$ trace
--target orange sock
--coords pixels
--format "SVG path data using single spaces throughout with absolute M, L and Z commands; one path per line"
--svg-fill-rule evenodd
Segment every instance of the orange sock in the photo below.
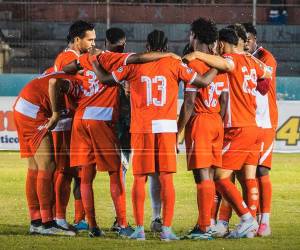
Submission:
M 231 206 L 226 200 L 222 199 L 220 207 L 219 216 L 219 220 L 230 222 L 229 221 L 232 215 L 232 208 Z
M 259 189 L 260 193 L 260 207 L 261 213 L 270 213 L 271 211 L 272 190 L 272 186 L 269 174 L 264 176 L 258 177 Z
M 169 227 L 171 226 L 173 217 L 174 216 L 175 198 L 175 191 L 173 181 L 173 174 L 171 173 L 161 172 L 159 176 L 160 181 L 161 185 L 161 196 L 162 204 L 163 224 L 164 226 Z
M 123 183 L 122 172 L 120 171 L 118 172 L 113 172 L 109 173 L 110 175 L 110 188 L 112 200 L 113 200 L 116 212 L 118 223 L 121 226 L 127 226 L 126 211 L 126 196 L 124 187 Z
M 246 199 L 245 201 L 249 209 L 252 216 L 255 217 L 256 217 L 256 213 L 259 202 L 259 196 L 256 179 L 246 179 L 244 183 L 245 183 Z
M 55 201 L 56 205 L 56 218 L 59 219 L 65 219 L 66 217 L 66 210 L 69 200 L 70 196 L 71 188 L 72 177 L 67 175 L 63 173 L 59 173 L 55 185 L 55 193 L 56 197 Z
M 145 185 L 147 177 L 146 175 L 134 175 L 134 181 L 132 189 L 132 200 L 133 210 L 136 226 L 143 226 L 144 224 L 144 212 L 145 192 Z
M 75 219 L 74 223 L 79 223 L 80 221 L 85 219 L 85 216 L 83 204 L 81 199 L 76 199 L 74 200 L 75 210 Z
M 28 168 L 26 183 L 26 192 L 27 202 L 29 210 L 30 219 L 33 220 L 41 219 L 40 209 L 39 200 L 37 194 L 37 178 L 38 172 L 37 170 L 29 169 Z
M 89 227 L 92 228 L 96 227 L 97 225 L 95 217 L 94 198 L 93 188 L 92 184 L 96 174 L 96 169 L 94 164 L 90 164 L 92 165 L 88 165 L 82 166 L 81 177 L 81 183 L 80 187 L 83 206 L 84 206 L 84 210 L 88 221 Z
M 54 190 L 53 199 L 52 214 L 55 215 L 56 215 L 56 184 L 55 184 L 58 177 L 60 171 L 59 170 L 55 170 L 53 174 L 53 184 Z
M 53 179 L 52 181 L 53 176 L 53 172 L 51 171 L 44 171 L 40 170 L 38 171 L 37 180 L 37 195 L 39 200 L 41 217 L 42 218 L 42 222 L 45 223 L 53 220 L 52 208 L 53 204 Z
M 213 181 L 211 180 L 205 180 L 203 181 L 202 181 L 196 185 L 197 189 L 197 193 L 198 213 L 198 224 L 200 228 L 203 232 L 206 232 L 208 226 L 209 227 L 210 225 L 211 213 L 214 201 L 215 190 L 215 186 Z
M 212 209 L 211 212 L 211 219 L 215 222 L 217 220 L 217 216 L 220 205 L 221 199 L 221 195 L 219 195 L 216 191 L 215 193 L 213 203 Z
M 221 193 L 222 197 L 226 199 L 231 205 L 239 217 L 250 212 L 242 198 L 242 197 L 236 186 L 234 185 L 230 179 L 231 178 L 227 178 L 225 179 L 221 179 L 215 182 L 217 191 Z

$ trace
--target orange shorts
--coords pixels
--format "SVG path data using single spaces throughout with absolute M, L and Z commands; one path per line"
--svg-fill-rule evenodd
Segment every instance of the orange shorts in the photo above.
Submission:
M 156 134 L 148 133 L 132 133 L 131 136 L 132 160 L 133 174 L 148 174 L 158 172 L 176 172 L 176 133 L 160 133 Z
M 259 158 L 259 163 L 257 164 L 271 169 L 272 165 L 272 155 L 276 133 L 276 129 L 274 128 L 262 128 L 261 131 L 261 136 L 262 146 Z
M 185 129 L 185 142 L 186 146 L 187 160 L 188 170 L 196 169 L 201 168 L 207 168 L 213 166 L 222 167 L 222 150 L 224 131 L 222 121 L 220 115 L 217 113 L 213 114 L 205 113 L 201 113 L 193 117 L 188 123 Z
M 110 127 L 108 123 L 104 121 L 90 120 L 75 119 L 73 122 L 71 140 L 70 157 L 71 155 L 71 166 L 81 166 L 91 164 L 97 164 L 97 171 L 108 171 L 110 172 L 119 171 L 121 167 L 121 163 L 119 149 L 119 142 L 114 132 L 113 128 Z
M 47 118 L 36 120 L 32 118 L 26 116 L 22 114 L 17 111 L 14 111 L 14 120 L 17 130 L 19 141 L 20 149 L 20 153 L 22 158 L 26 158 L 33 157 L 35 154 L 42 140 L 48 132 L 48 131 L 45 127 L 48 121 L 48 118 Z
M 222 157 L 222 168 L 232 170 L 240 170 L 244 164 L 254 165 L 258 165 L 258 161 L 259 155 L 261 148 L 260 129 L 257 127 L 242 127 L 240 128 L 229 128 L 225 129 L 224 134 L 224 139 Z

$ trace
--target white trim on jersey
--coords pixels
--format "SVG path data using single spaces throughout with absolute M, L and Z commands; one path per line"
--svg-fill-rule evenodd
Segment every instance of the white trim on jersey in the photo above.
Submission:
M 123 65 L 126 66 L 127 65 L 127 61 L 130 56 L 136 53 L 129 53 L 127 57 L 125 59 Z
M 196 88 L 187 87 L 186 89 L 185 87 L 185 92 L 196 92 L 199 90 Z
M 230 149 L 231 143 L 231 142 L 227 144 L 222 150 L 222 155 L 223 155 Z
M 82 119 L 85 120 L 97 120 L 106 121 L 110 121 L 112 120 L 113 108 L 111 107 L 102 107 L 88 106 L 87 108 L 86 106 Z
M 40 108 L 39 106 L 32 103 L 28 101 L 21 97 L 20 97 L 17 102 L 15 106 L 15 111 L 17 111 L 22 114 L 26 116 L 31 118 L 36 119 L 37 115 L 38 111 L 39 113 Z
M 262 164 L 266 159 L 272 151 L 274 143 L 274 141 L 267 150 L 262 156 L 259 161 L 259 165 L 263 165 Z
M 70 131 L 72 126 L 72 118 L 64 118 L 60 120 L 59 120 L 57 124 L 53 130 L 51 131 Z
M 163 133 L 167 132 L 171 133 L 172 132 L 176 133 L 178 131 L 177 128 L 177 124 L 176 120 L 152 120 L 152 133 Z
M 121 83 L 116 76 L 114 72 L 111 73 L 113 78 L 115 82 L 121 84 Z
M 188 84 L 192 84 L 196 78 L 197 77 L 197 73 L 196 71 Z
M 228 99 L 227 110 L 225 118 L 224 127 L 227 128 L 232 126 L 231 109 L 231 105 L 230 90 L 228 92 Z M 229 87 L 230 89 L 230 86 Z

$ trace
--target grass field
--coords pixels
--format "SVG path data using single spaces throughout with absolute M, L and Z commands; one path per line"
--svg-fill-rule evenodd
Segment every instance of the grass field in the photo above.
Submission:
M 97 175 L 94 186 L 95 194 L 97 220 L 102 228 L 107 232 L 107 236 L 100 239 L 89 239 L 85 232 L 74 238 L 31 236 L 27 234 L 29 222 L 24 190 L 26 171 L 26 162 L 19 159 L 19 154 L 10 152 L 0 152 L 0 249 L 122 249 L 197 249 L 252 249 L 300 249 L 300 155 L 292 155 L 274 154 L 274 165 L 271 176 L 273 181 L 273 210 L 271 221 L 273 233 L 271 237 L 250 239 L 232 240 L 218 239 L 211 241 L 183 241 L 166 243 L 159 241 L 158 236 L 146 231 L 147 241 L 141 242 L 120 239 L 108 231 L 114 219 L 114 212 L 109 193 L 108 175 L 103 173 Z M 178 235 L 182 235 L 194 225 L 197 215 L 195 189 L 191 173 L 186 171 L 185 160 L 184 156 L 179 156 L 178 172 L 175 177 L 176 193 L 176 204 L 173 228 Z M 127 204 L 129 221 L 133 223 L 130 194 L 132 179 L 132 174 L 129 170 L 127 181 Z M 145 227 L 149 231 L 150 215 L 150 203 L 148 198 L 146 202 Z M 71 199 L 68 209 L 69 219 L 72 222 L 73 210 L 73 199 Z M 236 217 L 231 222 L 232 227 L 237 221 Z

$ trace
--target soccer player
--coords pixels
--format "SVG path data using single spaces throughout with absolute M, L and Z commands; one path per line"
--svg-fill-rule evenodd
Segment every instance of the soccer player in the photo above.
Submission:
M 71 230 L 63 228 L 56 224 L 52 211 L 54 195 L 53 190 L 53 174 L 55 170 L 54 152 L 51 131 L 59 120 L 61 114 L 60 103 L 64 93 L 71 95 L 74 89 L 74 85 L 68 82 L 59 80 L 62 78 L 71 80 L 75 78 L 61 73 L 53 73 L 35 78 L 31 81 L 23 88 L 18 97 L 13 108 L 14 110 L 14 118 L 20 143 L 20 152 L 22 158 L 28 158 L 28 170 L 26 182 L 26 194 L 31 222 L 30 229 L 30 233 L 36 233 L 46 235 L 62 235 L 75 236 L 75 232 Z
M 214 78 L 212 83 L 206 88 L 199 89 L 191 84 L 186 84 L 185 88 L 184 101 L 181 110 L 178 122 L 178 135 L 185 128 L 185 140 L 186 146 L 188 171 L 192 169 L 197 191 L 198 215 L 198 220 L 195 227 L 187 236 L 187 238 L 194 239 L 212 239 L 210 231 L 211 217 L 215 194 L 215 185 L 213 179 L 215 166 L 222 167 L 222 161 L 223 127 L 223 120 L 225 116 L 227 106 L 228 94 L 228 79 L 227 74 L 219 74 Z M 210 54 L 215 54 L 217 45 L 218 33 L 217 27 L 212 21 L 200 18 L 191 23 L 190 44 L 194 51 L 200 51 Z M 206 64 L 198 60 L 193 60 L 187 65 L 202 75 L 210 69 Z
M 269 220 L 271 210 L 272 188 L 269 172 L 272 166 L 272 154 L 278 121 L 278 112 L 276 100 L 276 73 L 277 63 L 271 52 L 264 48 L 258 46 L 256 38 L 257 32 L 255 27 L 250 23 L 244 23 L 248 36 L 248 40 L 247 44 L 249 52 L 268 66 L 272 72 L 272 75 L 269 92 L 264 96 L 257 92 L 257 100 L 260 105 L 257 111 L 257 116 L 262 121 L 263 135 L 262 139 L 263 141 L 263 149 L 260 155 L 259 162 L 257 169 L 257 178 L 259 186 L 260 208 L 261 216 L 259 223 L 258 236 L 267 236 L 271 234 L 271 230 Z
M 121 67 L 110 74 L 105 74 L 100 64 L 97 71 L 97 62 L 94 62 L 95 70 L 104 83 L 112 83 L 116 82 L 121 83 L 124 79 L 130 83 L 131 117 L 131 144 L 133 152 L 132 165 L 133 165 L 134 183 L 132 189 L 132 201 L 136 228 L 130 239 L 145 240 L 144 225 L 144 213 L 145 185 L 148 175 L 158 173 L 161 186 L 161 196 L 163 207 L 163 224 L 160 239 L 166 241 L 179 239 L 171 230 L 172 219 L 174 214 L 175 196 L 175 192 L 173 182 L 173 173 L 176 172 L 176 142 L 177 124 L 176 122 L 177 112 L 178 84 L 179 80 L 201 87 L 207 87 L 217 72 L 215 69 L 210 70 L 205 77 L 199 75 L 180 61 L 170 57 L 167 57 L 154 62 L 137 65 L 130 65 L 127 67 Z M 162 31 L 154 30 L 147 36 L 147 47 L 148 51 L 167 51 L 167 39 Z
M 130 127 L 130 98 L 129 83 L 126 82 L 123 86 L 120 86 L 120 104 L 119 109 L 120 109 L 118 121 L 116 125 L 118 129 L 118 137 L 120 141 L 121 151 L 121 159 L 123 174 L 123 180 L 125 186 L 126 174 L 127 170 L 129 166 L 129 160 L 131 151 L 130 142 L 130 135 L 129 131 Z M 151 230 L 155 232 L 160 232 L 162 224 L 160 216 L 161 209 L 160 190 L 160 184 L 159 180 L 158 175 L 149 176 L 149 190 L 151 199 L 152 209 L 152 215 Z M 119 53 L 123 53 L 125 49 L 126 41 L 126 37 L 125 33 L 122 29 L 115 27 L 106 30 L 106 35 L 105 46 L 108 51 Z M 112 231 L 119 231 L 120 229 L 117 218 L 116 219 L 111 228 Z
M 88 225 L 83 218 L 85 218 L 83 206 L 80 193 L 80 179 L 78 176 L 78 172 L 76 168 L 70 168 L 70 154 L 69 156 L 70 146 L 72 121 L 75 111 L 76 102 L 74 105 L 67 97 L 64 105 L 65 111 L 64 117 L 60 119 L 56 127 L 52 131 L 54 143 L 55 155 L 57 166 L 57 177 L 55 182 L 56 200 L 56 220 L 57 224 L 65 228 L 70 226 L 66 220 L 66 212 L 71 190 L 71 182 L 74 176 L 74 190 L 73 190 L 75 201 L 75 216 L 74 225 L 77 230 L 88 230 Z M 85 53 L 95 45 L 95 40 L 96 36 L 93 24 L 80 20 L 75 22 L 70 26 L 67 38 L 68 46 L 65 50 L 58 55 L 54 63 L 54 71 L 62 71 L 63 67 L 73 61 L 79 58 L 80 54 Z
M 82 88 L 83 94 L 76 110 L 72 129 L 71 146 L 71 166 L 79 166 L 81 173 L 81 193 L 85 211 L 88 221 L 90 229 L 89 237 L 94 237 L 103 236 L 104 234 L 97 225 L 95 218 L 94 200 L 92 184 L 96 174 L 96 170 L 108 172 L 110 176 L 111 194 L 115 207 L 119 226 L 121 227 L 118 235 L 126 237 L 132 233 L 132 229 L 128 226 L 126 218 L 126 206 L 124 184 L 121 177 L 122 175 L 121 163 L 119 153 L 119 142 L 114 130 L 119 111 L 119 85 L 103 85 L 98 79 L 89 61 L 89 55 L 87 54 L 79 58 L 81 66 L 83 67 L 83 75 L 89 80 L 83 83 Z M 142 63 L 160 59 L 169 56 L 179 57 L 171 53 L 144 53 L 140 54 L 126 53 L 120 53 L 108 51 L 104 51 L 95 58 L 101 63 L 107 71 L 112 71 L 123 65 L 134 63 Z M 64 67 L 64 71 L 71 73 L 78 72 L 80 65 L 73 61 L 72 63 Z
M 189 61 L 196 58 L 202 60 L 209 65 L 223 71 L 228 72 L 229 82 L 230 81 L 228 110 L 225 121 L 225 130 L 222 161 L 222 167 L 216 169 L 215 177 L 217 190 L 231 205 L 241 220 L 240 224 L 229 234 L 228 238 L 254 237 L 258 228 L 258 224 L 255 218 L 251 215 L 252 210 L 256 210 L 258 203 L 258 194 L 257 185 L 255 177 L 256 169 L 260 147 L 259 132 L 256 122 L 256 95 L 257 79 L 264 78 L 270 78 L 271 76 L 266 66 L 261 63 L 260 64 L 250 56 L 240 52 L 237 48 L 238 42 L 238 37 L 235 31 L 231 29 L 222 29 L 219 33 L 220 50 L 223 57 L 211 55 L 197 51 L 191 54 L 186 56 Z M 230 180 L 233 171 L 244 169 L 244 184 L 246 189 L 247 195 L 246 205 L 237 188 Z

